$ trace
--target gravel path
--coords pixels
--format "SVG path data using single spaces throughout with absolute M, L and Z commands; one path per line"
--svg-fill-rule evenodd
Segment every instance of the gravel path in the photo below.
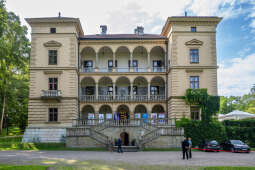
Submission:
M 255 166 L 255 151 L 249 154 L 245 153 L 230 153 L 222 152 L 218 153 L 208 152 L 193 152 L 193 158 L 190 160 L 182 160 L 181 153 L 179 152 L 132 152 L 120 154 L 118 153 L 83 151 L 0 151 L 0 164 L 29 164 L 33 163 L 50 164 L 79 164 L 79 162 L 90 160 L 108 161 L 113 163 L 120 162 L 140 164 L 157 165 L 155 164 L 178 166 L 242 166 Z

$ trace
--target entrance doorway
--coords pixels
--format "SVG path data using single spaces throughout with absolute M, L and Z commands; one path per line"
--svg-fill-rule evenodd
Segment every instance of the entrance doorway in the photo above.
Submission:
M 122 143 L 123 146 L 128 146 L 129 144 L 129 136 L 127 132 L 122 132 L 120 135 L 120 136 Z

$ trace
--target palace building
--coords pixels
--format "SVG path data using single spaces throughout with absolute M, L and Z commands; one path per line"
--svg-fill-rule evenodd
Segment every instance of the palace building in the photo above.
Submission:
M 32 28 L 31 37 L 30 78 L 30 86 L 28 120 L 28 126 L 23 137 L 23 142 L 65 142 L 70 147 L 92 147 L 107 146 L 110 140 L 122 139 L 123 144 L 128 146 L 133 145 L 147 147 L 175 147 L 180 145 L 180 141 L 183 137 L 183 129 L 175 127 L 174 119 L 179 119 L 184 116 L 193 119 L 200 119 L 200 108 L 185 103 L 184 97 L 187 88 L 207 88 L 210 95 L 217 95 L 217 67 L 216 44 L 216 27 L 222 18 L 216 17 L 205 17 L 179 16 L 169 17 L 163 27 L 161 34 L 147 34 L 143 27 L 137 26 L 132 34 L 107 34 L 107 25 L 100 25 L 101 32 L 94 35 L 85 35 L 79 19 L 58 16 L 46 18 L 27 18 L 26 20 Z

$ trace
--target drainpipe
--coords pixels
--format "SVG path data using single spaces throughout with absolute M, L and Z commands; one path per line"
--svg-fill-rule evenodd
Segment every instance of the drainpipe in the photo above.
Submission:
M 78 38 L 77 44 L 78 42 L 78 119 L 80 119 L 80 35 Z
M 166 69 L 166 84 L 167 86 L 165 90 L 166 90 L 166 107 L 167 119 L 169 115 L 168 114 L 168 41 L 165 42 L 166 46 L 166 61 L 165 65 Z

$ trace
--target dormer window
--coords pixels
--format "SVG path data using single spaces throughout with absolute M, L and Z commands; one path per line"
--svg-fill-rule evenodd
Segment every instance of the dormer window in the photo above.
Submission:
M 197 32 L 196 27 L 191 27 L 191 32 Z
M 56 33 L 56 28 L 50 28 L 50 33 Z

